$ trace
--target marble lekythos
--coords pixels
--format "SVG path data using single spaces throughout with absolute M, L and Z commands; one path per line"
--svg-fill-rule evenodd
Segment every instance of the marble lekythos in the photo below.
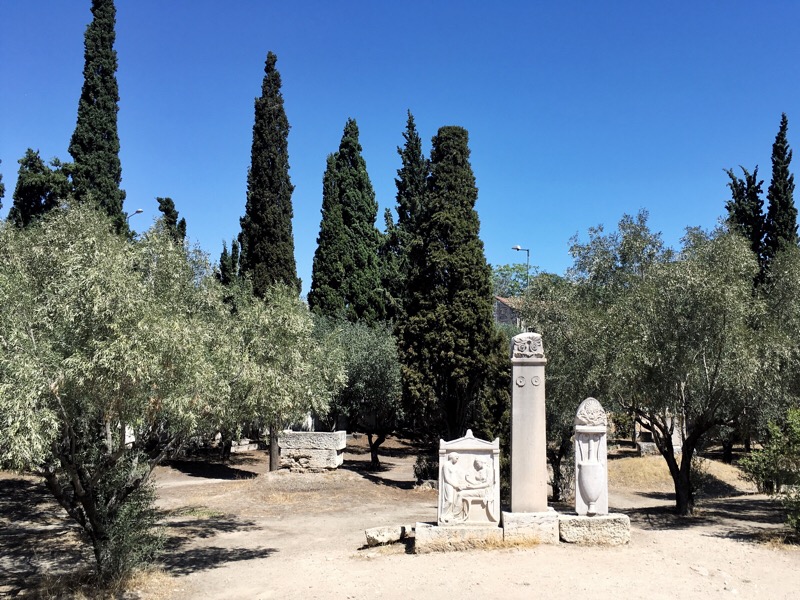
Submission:
M 599 402 L 593 398 L 588 398 L 579 405 L 575 419 L 575 465 L 576 481 L 575 510 L 578 515 L 594 516 L 608 514 L 607 449 L 607 416 Z

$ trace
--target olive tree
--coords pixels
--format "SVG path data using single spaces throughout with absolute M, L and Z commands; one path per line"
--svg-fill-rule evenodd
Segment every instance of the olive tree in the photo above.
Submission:
M 745 239 L 735 234 L 719 231 L 709 236 L 696 231 L 687 236 L 683 250 L 677 259 L 653 264 L 645 275 L 627 290 L 611 309 L 612 333 L 604 339 L 612 358 L 608 375 L 614 398 L 619 406 L 632 412 L 637 420 L 649 428 L 658 449 L 666 461 L 675 487 L 677 512 L 684 515 L 693 513 L 692 457 L 715 428 L 735 423 L 747 400 L 755 394 L 760 372 L 759 340 L 752 326 L 760 317 L 762 303 L 752 294 L 752 281 L 758 270 L 758 262 Z M 675 427 L 680 427 L 681 445 L 677 448 L 672 444 Z
M 206 265 L 175 245 L 163 231 L 153 230 L 134 243 L 117 234 L 110 219 L 89 208 L 52 211 L 40 224 L 21 230 L 6 223 L 0 225 L 0 304 L 0 463 L 6 467 L 37 472 L 68 515 L 79 524 L 93 546 L 100 579 L 116 578 L 149 553 L 152 491 L 147 489 L 154 466 L 224 408 L 230 386 L 213 361 L 218 345 L 217 322 L 225 315 Z
M 227 429 L 233 428 L 244 421 L 264 423 L 270 427 L 270 470 L 279 469 L 278 432 L 282 426 L 299 420 L 307 413 L 325 414 L 328 410 L 329 402 L 345 382 L 345 364 L 343 352 L 335 337 L 330 333 L 315 331 L 312 315 L 293 288 L 278 284 L 265 290 L 263 299 L 255 297 L 245 284 L 235 291 L 233 318 L 226 336 L 232 353 L 229 358 L 234 362 L 229 371 L 232 375 L 231 398 L 233 409 L 228 414 Z
M 333 400 L 333 411 L 347 417 L 350 427 L 366 433 L 369 442 L 371 457 L 370 467 L 377 470 L 380 466 L 378 451 L 388 435 L 395 431 L 402 418 L 400 367 L 394 337 L 388 327 L 382 325 L 370 326 L 363 322 L 336 321 L 320 317 L 318 330 L 332 332 L 337 335 L 343 352 L 347 381 Z
M 313 340 L 311 315 L 294 293 L 281 287 L 270 290 L 264 301 L 243 293 L 232 312 L 206 258 L 174 243 L 170 230 L 162 222 L 134 242 L 116 233 L 113 221 L 90 207 L 51 210 L 41 221 L 23 230 L 4 223 L 0 226 L 0 439 L 0 466 L 41 474 L 55 499 L 80 526 L 93 547 L 99 579 L 115 579 L 152 556 L 155 549 L 152 472 L 158 463 L 176 451 L 188 438 L 257 419 L 269 423 L 292 418 L 313 407 L 321 411 L 343 378 L 342 362 L 323 340 Z

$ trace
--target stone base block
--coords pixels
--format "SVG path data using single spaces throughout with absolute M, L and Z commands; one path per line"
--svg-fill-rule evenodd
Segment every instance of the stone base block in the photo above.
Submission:
M 287 431 L 279 433 L 279 445 L 281 449 L 305 449 L 328 450 L 344 450 L 346 446 L 346 431 L 326 432 L 300 432 Z
M 559 532 L 560 538 L 563 542 L 590 545 L 608 545 L 613 546 L 626 544 L 630 542 L 630 521 L 628 515 L 611 513 L 613 514 L 591 516 L 559 515 Z
M 401 525 L 399 526 L 391 526 L 377 527 L 365 530 L 367 545 L 371 547 L 386 544 L 395 543 L 410 537 L 414 530 L 414 525 Z
M 335 469 L 343 464 L 344 454 L 342 451 L 333 450 L 307 449 L 295 449 L 287 448 L 281 450 L 281 468 L 288 468 L 293 471 L 319 471 Z
M 498 546 L 503 544 L 503 530 L 496 526 L 468 526 L 464 525 L 438 526 L 427 523 L 417 523 L 415 529 L 414 552 L 419 554 L 424 553 L 453 551 L 485 548 Z
M 512 544 L 526 543 L 551 544 L 557 544 L 559 540 L 559 515 L 552 507 L 545 512 L 525 513 L 516 513 L 502 512 L 502 523 L 504 534 L 504 542 Z
M 231 447 L 231 453 L 240 453 L 258 450 L 259 446 L 258 443 L 249 443 L 249 441 L 240 441 L 238 444 L 234 443 Z

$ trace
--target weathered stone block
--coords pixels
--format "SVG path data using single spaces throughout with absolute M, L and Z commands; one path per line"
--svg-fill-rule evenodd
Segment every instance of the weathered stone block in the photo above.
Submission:
M 559 514 L 550 506 L 546 512 L 526 513 L 516 513 L 502 512 L 502 518 L 504 541 L 508 543 L 524 543 L 557 544 L 559 540 Z
M 288 431 L 279 433 L 279 445 L 281 449 L 305 449 L 328 450 L 344 450 L 346 446 L 346 431 L 326 432 L 300 432 Z
M 613 546 L 626 544 L 630 542 L 630 520 L 627 515 L 610 513 L 605 515 L 599 515 L 591 517 L 575 515 L 559 515 L 559 532 L 560 538 L 563 542 L 590 545 L 608 545 Z
M 411 536 L 414 529 L 414 525 L 402 525 L 398 526 L 391 526 L 377 527 L 365 530 L 365 534 L 368 546 L 375 546 L 393 543 L 403 540 Z
M 450 525 L 441 527 L 425 523 L 418 522 L 415 527 L 414 553 L 420 553 L 443 552 L 492 547 L 503 544 L 503 530 L 496 526 L 471 526 L 467 525 L 461 526 Z
M 637 442 L 637 451 L 639 456 L 643 456 L 658 455 L 659 451 L 655 443 L 651 442 Z
M 331 449 L 330 450 L 308 449 L 281 449 L 281 467 L 296 471 L 311 470 L 309 471 L 335 469 L 342 465 L 344 457 L 343 452 Z

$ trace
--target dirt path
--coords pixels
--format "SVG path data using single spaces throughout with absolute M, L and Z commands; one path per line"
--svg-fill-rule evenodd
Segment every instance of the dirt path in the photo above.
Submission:
M 274 598 L 459 598 L 473 596 L 488 598 L 573 598 L 589 594 L 594 598 L 633 597 L 651 598 L 707 597 L 797 598 L 800 587 L 800 547 L 762 542 L 783 530 L 779 513 L 766 497 L 746 493 L 735 483 L 724 483 L 725 495 L 704 499 L 699 517 L 680 519 L 670 513 L 671 501 L 663 485 L 643 493 L 612 484 L 610 505 L 632 517 L 632 544 L 619 548 L 578 547 L 567 545 L 413 556 L 404 544 L 365 549 L 364 528 L 436 519 L 436 491 L 412 488 L 413 449 L 395 441 L 388 450 L 385 471 L 374 474 L 365 470 L 368 459 L 361 442 L 349 446 L 344 468 L 332 473 L 303 475 L 282 472 L 267 474 L 263 453 L 235 457 L 230 465 L 202 465 L 188 460 L 158 469 L 159 506 L 168 512 L 168 548 L 161 573 L 142 580 L 135 588 L 141 598 L 211 599 Z M 16 563 L 0 552 L 0 567 Z

